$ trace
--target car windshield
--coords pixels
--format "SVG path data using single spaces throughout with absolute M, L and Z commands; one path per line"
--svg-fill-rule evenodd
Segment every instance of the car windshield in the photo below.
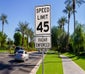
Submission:
M 18 53 L 23 53 L 25 51 L 18 51 Z
M 16 47 L 16 49 L 20 49 L 20 47 Z

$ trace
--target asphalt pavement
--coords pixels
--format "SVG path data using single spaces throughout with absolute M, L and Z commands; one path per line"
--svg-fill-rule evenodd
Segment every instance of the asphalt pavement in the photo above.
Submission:
M 24 62 L 16 61 L 14 59 L 14 55 L 4 54 L 0 54 L 0 74 L 33 74 L 37 71 L 36 70 L 35 68 L 40 66 L 38 65 L 41 63 L 39 63 L 41 59 L 42 56 L 43 55 L 36 52 L 33 53 L 29 53 L 30 55 L 29 54 L 29 59 L 28 60 Z

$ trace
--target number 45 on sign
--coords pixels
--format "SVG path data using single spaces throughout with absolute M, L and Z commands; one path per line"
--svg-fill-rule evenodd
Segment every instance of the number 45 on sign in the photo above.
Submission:
M 44 21 L 42 25 L 42 23 L 41 21 L 37 27 L 37 31 L 44 32 L 48 32 L 49 30 L 48 22 L 49 23 L 48 21 Z

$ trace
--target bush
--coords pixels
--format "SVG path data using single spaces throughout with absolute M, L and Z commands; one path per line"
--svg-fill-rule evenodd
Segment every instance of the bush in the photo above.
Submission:
M 34 48 L 35 45 L 33 41 L 29 43 L 29 47 Z
M 38 49 L 29 47 L 27 50 L 28 51 L 36 51 Z
M 0 47 L 0 50 L 7 50 L 7 47 Z

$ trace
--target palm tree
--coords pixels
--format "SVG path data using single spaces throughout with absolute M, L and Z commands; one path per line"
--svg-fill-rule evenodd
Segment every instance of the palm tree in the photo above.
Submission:
M 24 35 L 26 34 L 27 26 L 28 28 L 28 23 L 24 22 L 26 23 L 20 22 L 18 26 L 20 26 L 15 30 L 21 32 L 22 36 L 22 46 L 24 46 Z
M 58 20 L 59 27 L 61 30 L 62 26 L 61 19 Z
M 58 23 L 61 29 L 62 27 L 64 32 L 64 26 L 67 22 L 67 20 L 65 16 L 61 17 L 58 21 Z
M 68 38 L 69 36 L 69 24 L 70 26 L 69 22 L 70 24 L 70 19 L 72 12 L 72 6 L 68 5 L 67 5 L 63 11 L 63 12 L 67 14 L 68 20 Z
M 34 34 L 31 28 L 27 28 L 26 30 L 27 42 L 27 46 L 28 48 L 29 40 L 28 40 L 30 37 L 30 43 L 33 39 L 34 35 L 32 34 Z
M 29 28 L 27 28 L 26 31 L 26 33 L 25 33 L 27 37 L 27 46 L 28 48 L 29 40 Z
M 32 41 L 34 36 L 34 31 L 33 33 L 32 29 L 29 29 L 30 41 Z
M 4 31 L 4 25 L 5 23 L 8 24 L 7 17 L 5 14 L 1 14 L 0 19 L 2 22 L 2 34 Z
M 76 20 L 75 17 L 76 5 L 80 6 L 83 2 L 84 4 L 85 2 L 84 0 L 66 0 L 65 3 L 67 5 L 72 5 L 73 12 L 74 22 L 74 32 L 75 30 L 75 23 L 76 25 L 75 20 Z
M 74 49 L 75 54 L 79 55 L 80 51 L 81 53 L 81 47 L 83 51 L 84 49 L 85 44 L 84 46 L 85 42 L 84 33 L 84 27 L 83 29 L 84 25 L 82 24 L 77 22 L 76 24 L 77 24 L 75 31 L 75 32 L 72 36 L 72 37 L 74 41 L 73 40 L 73 44 L 75 51 Z

